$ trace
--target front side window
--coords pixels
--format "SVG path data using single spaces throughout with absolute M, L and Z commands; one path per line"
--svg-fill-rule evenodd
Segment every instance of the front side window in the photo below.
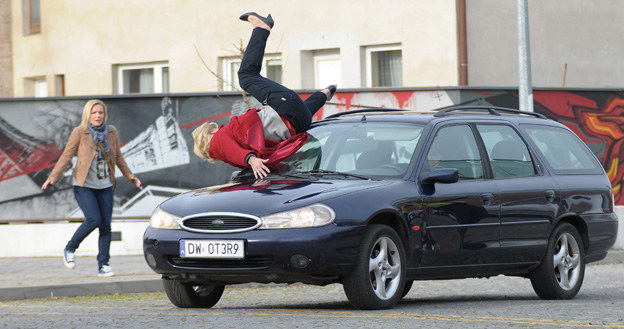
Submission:
M 487 151 L 491 166 L 494 178 L 523 177 L 536 175 L 536 171 L 527 147 L 525 143 L 514 129 L 506 125 L 476 125 L 481 136 Z
M 121 94 L 144 93 L 165 93 L 169 92 L 169 65 L 165 62 L 158 63 L 136 64 L 126 64 L 116 65 L 117 83 L 117 93 Z
M 314 127 L 308 131 L 310 137 L 307 143 L 294 154 L 283 162 L 287 163 L 288 173 L 301 173 L 313 171 L 332 171 L 366 176 L 385 177 L 403 176 L 407 171 L 423 129 L 421 125 L 408 124 L 373 122 L 364 123 L 346 123 L 323 125 Z
M 475 137 L 471 129 L 468 125 L 454 125 L 441 128 L 437 133 L 428 151 L 424 171 L 429 172 L 436 169 L 445 168 L 454 168 L 458 170 L 460 180 L 463 179 L 480 179 L 484 178 L 483 162 L 480 155 Z
M 402 51 L 400 45 L 391 45 L 389 46 L 372 46 L 366 48 L 366 64 L 367 87 L 399 87 L 403 86 L 402 71 Z
M 532 125 L 521 125 L 544 158 L 550 167 L 558 174 L 583 174 L 602 173 L 601 165 L 593 154 L 585 144 L 575 135 L 570 131 L 566 129 L 552 126 Z

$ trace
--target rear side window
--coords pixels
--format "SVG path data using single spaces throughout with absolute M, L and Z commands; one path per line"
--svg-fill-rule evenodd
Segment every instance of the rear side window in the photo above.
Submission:
M 536 175 L 536 171 L 527 146 L 515 130 L 509 126 L 505 125 L 476 125 L 481 136 L 487 151 L 491 166 L 494 178 L 524 177 Z
M 602 167 L 594 155 L 582 141 L 573 133 L 566 129 L 557 127 L 537 125 L 520 125 L 527 133 L 532 142 L 536 145 L 539 151 L 552 169 L 558 174 L 579 174 L 602 173 Z
M 436 135 L 427 154 L 427 168 L 426 172 L 436 169 L 443 168 L 457 168 L 460 179 L 482 179 L 484 171 L 476 140 L 470 127 L 466 125 L 455 125 L 441 128 Z

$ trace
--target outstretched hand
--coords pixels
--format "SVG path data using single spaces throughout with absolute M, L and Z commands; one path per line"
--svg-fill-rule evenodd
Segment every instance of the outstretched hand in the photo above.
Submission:
M 43 184 L 41 187 L 41 190 L 45 190 L 49 185 L 53 185 L 54 183 L 49 177 Z
M 254 173 L 255 178 L 258 179 L 265 178 L 268 174 L 270 172 L 269 168 L 264 164 L 269 160 L 267 159 L 261 159 L 254 156 L 252 156 L 248 161 L 249 164 L 251 168 Z
M 141 187 L 141 183 L 139 179 L 135 176 L 134 176 L 129 180 L 133 183 L 134 183 L 137 188 L 140 188 Z

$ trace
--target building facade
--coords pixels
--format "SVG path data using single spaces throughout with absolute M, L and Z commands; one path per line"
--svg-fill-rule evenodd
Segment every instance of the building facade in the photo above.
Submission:
M 139 93 L 186 93 L 237 90 L 237 73 L 241 52 L 250 34 L 250 26 L 237 18 L 243 12 L 256 11 L 262 14 L 271 13 L 277 22 L 268 43 L 263 74 L 294 89 L 316 89 L 335 83 L 341 88 L 389 87 L 394 88 L 473 86 L 514 87 L 518 85 L 516 0 L 389 0 L 382 3 L 366 0 L 318 0 L 313 3 L 295 0 L 235 1 L 201 0 L 168 1 L 164 0 L 112 0 L 101 2 L 78 0 L 0 0 L 0 97 L 69 96 Z M 624 82 L 624 43 L 617 42 L 624 33 L 624 8 L 619 0 L 588 1 L 584 0 L 529 0 L 529 13 L 533 85 L 542 88 L 564 87 L 577 88 L 620 88 Z
M 193 0 L 182 1 L 150 0 L 129 1 L 115 0 L 101 2 L 70 0 L 10 0 L 14 97 L 173 92 L 207 92 L 233 89 L 231 84 L 236 85 L 236 71 L 240 61 L 240 48 L 246 44 L 251 32 L 250 24 L 238 20 L 239 15 L 247 11 L 256 11 L 263 14 L 271 13 L 277 22 L 268 43 L 264 69 L 266 75 L 294 89 L 315 89 L 336 82 L 341 88 L 458 85 L 456 1 L 394 0 L 386 1 L 383 6 L 371 1 L 316 1 L 313 6 L 306 2 L 293 0 L 243 1 Z M 33 18 L 40 23 L 32 25 Z
M 621 41 L 624 31 L 624 3 L 619 0 L 588 1 L 584 0 L 529 0 L 530 48 L 533 86 L 543 88 L 623 88 L 624 81 L 624 45 Z M 468 60 L 468 84 L 472 86 L 518 86 L 518 68 L 516 0 L 466 0 Z
M 11 37 L 11 0 L 0 0 L 0 98 L 5 97 L 12 97 L 13 93 L 12 58 Z

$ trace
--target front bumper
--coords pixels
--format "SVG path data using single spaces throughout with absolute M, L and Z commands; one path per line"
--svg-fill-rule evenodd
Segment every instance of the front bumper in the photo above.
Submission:
M 255 230 L 239 233 L 221 234 L 196 233 L 183 230 L 170 230 L 149 228 L 144 232 L 143 246 L 145 258 L 149 266 L 156 272 L 166 277 L 189 282 L 216 282 L 226 284 L 253 282 L 267 283 L 271 282 L 284 283 L 301 282 L 320 285 L 338 282 L 340 276 L 351 272 L 355 264 L 361 237 L 365 227 L 327 225 L 322 227 L 299 229 Z M 245 258 L 241 260 L 231 259 L 214 259 L 180 258 L 179 243 L 182 239 L 216 240 L 240 239 L 245 241 Z

